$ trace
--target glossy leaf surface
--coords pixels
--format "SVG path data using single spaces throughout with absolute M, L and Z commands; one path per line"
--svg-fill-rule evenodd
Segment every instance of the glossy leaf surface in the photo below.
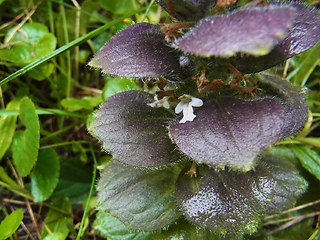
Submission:
M 279 42 L 270 53 L 264 56 L 259 57 L 255 57 L 249 56 L 236 58 L 234 65 L 238 68 L 237 69 L 244 73 L 249 73 L 262 71 L 280 63 L 285 60 L 304 51 L 305 51 L 313 46 L 319 41 L 320 37 L 320 15 L 317 10 L 310 7 L 306 7 L 303 3 L 294 2 L 296 3 L 274 3 L 271 5 L 278 6 L 290 6 L 295 8 L 297 13 L 293 23 L 286 37 Z
M 163 108 L 152 108 L 146 104 L 153 102 L 152 95 L 144 92 L 132 90 L 120 93 L 113 96 L 108 99 L 93 116 L 88 125 L 89 131 L 103 143 L 104 148 L 112 154 L 114 158 L 124 163 L 135 166 L 147 167 L 152 166 L 158 166 L 179 160 L 180 157 L 168 136 L 166 124 L 168 120 L 172 117 L 170 113 Z
M 267 54 L 279 40 L 285 36 L 295 16 L 295 9 L 288 7 L 279 7 L 277 8 L 268 6 L 266 7 L 260 7 L 244 8 L 232 13 L 228 15 L 224 15 L 209 17 L 203 20 L 180 39 L 177 40 L 176 44 L 178 48 L 189 53 L 206 57 L 210 56 L 229 57 L 239 53 L 245 53 L 257 56 Z
M 174 190 L 175 182 L 181 170 L 178 166 L 160 170 L 148 170 L 133 168 L 135 167 L 121 165 L 117 160 L 105 167 L 98 185 L 99 194 L 98 197 L 98 205 L 101 210 L 108 211 L 119 219 L 132 229 L 146 231 L 152 231 L 166 227 L 171 223 L 178 219 L 181 214 L 177 209 L 175 201 Z
M 284 116 L 284 112 L 280 102 L 275 99 L 255 99 L 248 101 L 232 98 L 217 98 L 214 100 L 208 101 L 197 114 L 197 116 L 192 122 L 188 122 L 181 124 L 176 120 L 170 126 L 170 133 L 172 138 L 182 152 L 196 161 L 219 167 L 223 167 L 227 166 L 236 169 L 247 171 L 251 169 L 258 154 L 277 141 L 280 135 L 283 124 Z
M 101 68 L 102 72 L 106 74 L 122 77 L 147 77 L 158 78 L 162 77 L 167 78 L 170 80 L 178 80 L 180 77 L 179 57 L 176 52 L 165 44 L 164 39 L 165 37 L 159 26 L 154 25 L 147 23 L 138 23 L 127 28 L 111 38 L 91 61 L 89 65 L 96 68 Z
M 270 154 L 264 154 L 260 160 L 261 164 L 259 165 L 266 167 L 272 175 L 275 182 L 272 201 L 267 207 L 267 213 L 270 214 L 276 213 L 289 208 L 293 207 L 298 197 L 304 193 L 308 185 L 306 181 L 300 176 L 299 172 L 291 162 L 280 157 L 274 156 Z
M 267 204 L 271 201 L 274 182 L 269 172 L 260 167 L 256 167 L 256 169 L 246 173 L 234 171 L 217 171 L 204 165 L 197 166 L 197 177 L 195 178 L 182 172 L 177 182 L 176 189 L 176 195 L 178 204 L 183 212 L 187 219 L 196 224 L 222 234 L 234 232 L 240 232 L 251 233 L 256 231 L 258 224 Z

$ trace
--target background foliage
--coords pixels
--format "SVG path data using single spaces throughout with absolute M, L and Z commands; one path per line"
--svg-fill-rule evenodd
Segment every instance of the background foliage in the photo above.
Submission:
M 76 1 L 50 0 L 46 1 L 30 0 L 0 0 L 0 200 L 0 239 L 104 239 L 164 239 L 183 238 L 196 239 L 199 235 L 204 239 L 212 237 L 198 229 L 191 229 L 187 227 L 176 232 L 173 226 L 161 232 L 152 233 L 141 233 L 131 232 L 119 221 L 106 213 L 95 211 L 95 187 L 99 167 L 112 157 L 102 152 L 98 143 L 87 133 L 86 126 L 87 118 L 94 109 L 112 95 L 119 92 L 138 88 L 132 80 L 124 78 L 120 79 L 103 76 L 98 72 L 87 67 L 87 63 L 111 36 L 135 22 L 143 21 L 156 23 L 168 21 L 168 15 L 151 1 L 137 0 L 92 0 Z M 320 134 L 319 130 L 320 110 L 320 43 L 315 47 L 279 66 L 270 70 L 308 91 L 309 119 L 305 127 L 295 138 L 285 139 L 277 144 L 272 151 L 292 159 L 309 183 L 308 191 L 298 202 L 297 208 L 274 216 L 266 216 L 261 225 L 261 232 L 249 238 L 256 239 L 320 239 L 320 190 L 319 186 L 320 176 Z M 309 0 L 309 4 L 318 4 Z

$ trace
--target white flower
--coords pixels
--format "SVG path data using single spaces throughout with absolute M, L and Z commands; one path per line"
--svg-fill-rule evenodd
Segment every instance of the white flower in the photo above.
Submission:
M 165 96 L 161 99 L 159 101 L 156 95 L 155 98 L 155 102 L 153 102 L 146 105 L 148 105 L 154 108 L 158 108 L 163 107 L 167 109 L 171 108 L 170 107 L 169 98 L 169 96 Z
M 191 95 L 184 94 L 183 96 L 179 97 L 180 101 L 176 107 L 175 109 L 175 113 L 177 114 L 181 112 L 183 112 L 183 118 L 178 122 L 180 123 L 184 123 L 187 121 L 193 121 L 196 116 L 193 112 L 193 107 L 199 107 L 203 105 L 203 101 L 201 99 L 190 96 Z

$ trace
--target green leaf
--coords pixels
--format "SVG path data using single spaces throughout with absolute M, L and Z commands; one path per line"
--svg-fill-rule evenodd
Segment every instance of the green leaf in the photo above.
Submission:
M 218 240 L 222 239 L 227 240 L 227 239 L 238 240 L 242 239 L 242 234 L 229 234 L 221 236 L 202 228 L 199 228 L 187 222 L 183 219 L 179 219 L 176 223 L 172 224 L 169 228 L 158 231 L 150 232 L 142 232 L 132 231 L 126 228 L 124 224 L 116 218 L 105 212 L 99 211 L 97 214 L 96 220 L 94 222 L 93 228 L 97 231 L 103 236 L 110 240 L 150 240 L 154 239 L 165 240 L 193 240 L 197 239 L 206 240 Z
M 30 63 L 48 54 L 54 50 L 56 46 L 56 39 L 53 34 L 49 33 L 48 29 L 45 25 L 38 23 L 26 23 L 13 36 L 8 43 L 12 43 L 10 49 L 0 49 L 0 58 L 18 65 L 25 65 Z M 5 41 L 7 41 L 9 37 L 13 30 L 13 28 L 8 31 Z
M 135 5 L 134 1 L 130 0 L 119 0 L 115 1 L 105 0 L 100 0 L 100 5 L 105 9 L 115 14 L 122 14 L 131 10 L 133 10 L 135 9 Z
M 15 134 L 12 145 L 13 159 L 18 172 L 23 177 L 28 175 L 36 162 L 38 154 L 39 145 L 40 133 L 39 119 L 36 113 L 35 107 L 32 101 L 27 97 L 26 97 L 21 100 L 19 114 L 20 119 L 26 128 L 25 132 L 19 131 Z
M 17 229 L 19 226 L 23 218 L 23 213 L 22 209 L 18 209 L 10 214 L 11 215 L 6 216 L 4 220 L 0 223 L 0 240 L 9 238 Z
M 0 166 L 0 179 L 4 182 L 11 186 L 11 187 L 20 189 L 21 188 L 19 184 L 10 177 L 9 177 L 4 168 Z
M 92 166 L 85 165 L 78 159 L 72 159 L 74 160 L 64 162 L 61 166 L 59 182 L 52 196 L 52 197 L 56 197 L 60 195 L 64 195 L 68 197 L 72 201 L 82 201 L 88 197 L 88 193 L 90 189 L 92 178 Z
M 135 239 L 144 240 L 148 240 L 152 234 L 153 233 L 147 232 L 140 232 L 132 231 L 128 230 L 122 222 L 114 217 L 112 217 L 109 213 L 101 211 L 99 211 L 94 222 L 93 228 L 97 231 L 101 233 L 101 235 L 109 239 L 110 240 L 130 240 Z
M 304 60 L 297 66 L 298 72 L 295 72 L 293 82 L 302 86 L 304 86 L 306 83 L 309 77 L 313 71 L 320 63 L 320 43 L 318 43 L 318 44 L 308 51 L 300 56 L 301 57 L 299 58 Z
M 50 233 L 59 234 L 59 240 L 66 239 L 69 233 L 69 227 L 71 227 L 72 217 L 65 214 L 64 214 L 51 208 L 48 213 L 44 221 L 46 225 L 50 231 Z M 72 211 L 72 207 L 71 203 L 67 197 L 63 197 L 61 196 L 57 198 L 53 204 L 55 207 L 60 209 L 60 210 L 70 214 L 71 216 Z M 49 234 L 46 227 L 42 227 L 42 236 L 43 238 L 49 235 Z
M 296 145 L 297 146 L 291 146 L 291 148 L 299 159 L 303 167 L 316 177 L 316 178 L 320 180 L 320 158 L 317 152 L 316 152 L 310 148 L 304 146 L 300 146 Z
M 14 134 L 16 127 L 16 122 L 17 116 L 2 116 L 4 117 L 0 117 L 0 161 L 11 144 Z M 18 109 L 20 101 L 14 100 L 7 104 L 6 110 L 14 110 Z
M 177 209 L 174 192 L 175 182 L 181 170 L 180 166 L 171 166 L 162 170 L 151 170 L 137 169 L 133 167 L 121 165 L 118 161 L 114 161 L 105 168 L 98 185 L 98 191 L 99 191 L 97 203 L 99 209 L 107 211 L 119 219 L 132 229 L 146 231 L 152 231 L 166 227 L 171 223 L 178 219 L 181 214 Z
M 99 96 L 91 97 L 88 96 L 81 99 L 72 98 L 68 98 L 64 99 L 61 101 L 61 105 L 69 111 L 73 111 L 71 112 L 82 110 L 82 109 L 91 110 L 91 111 L 102 102 L 102 99 L 100 94 Z
M 113 95 L 114 95 L 121 92 L 131 90 L 139 90 L 139 88 L 135 83 L 133 79 L 127 78 L 120 78 L 106 77 L 106 82 L 102 94 L 104 101 L 106 100 Z
M 53 233 L 48 235 L 44 238 L 42 239 L 44 240 L 62 240 L 66 239 L 65 234 L 59 233 Z
M 39 152 L 39 153 L 37 162 L 31 174 L 31 187 L 35 202 L 40 202 L 45 200 L 49 198 L 56 186 L 58 182 L 59 176 L 59 170 L 60 164 L 58 156 L 56 152 L 52 149 L 45 149 Z
M 49 77 L 53 72 L 54 68 L 54 64 L 50 63 L 46 64 L 39 65 L 38 67 L 37 67 L 28 72 L 28 76 L 36 80 L 40 81 L 45 79 Z

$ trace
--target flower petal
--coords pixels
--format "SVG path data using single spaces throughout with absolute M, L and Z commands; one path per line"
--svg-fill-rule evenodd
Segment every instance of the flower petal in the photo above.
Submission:
M 177 40 L 176 44 L 177 48 L 192 54 L 203 56 L 210 56 L 229 57 L 239 53 L 246 53 L 254 55 L 264 55 L 268 53 L 281 38 L 285 37 L 288 30 L 295 17 L 296 10 L 289 6 L 267 6 L 265 7 L 245 7 L 228 15 L 224 15 L 209 17 L 201 21 L 197 26 L 193 28 L 181 38 Z
M 138 23 L 127 28 L 111 38 L 90 62 L 89 65 L 96 68 L 101 68 L 103 73 L 116 76 L 125 77 L 147 77 L 158 78 L 163 77 L 173 81 L 176 80 L 181 80 L 181 71 L 179 63 L 179 55 L 172 49 L 165 44 L 164 39 L 165 37 L 159 26 L 154 25 L 147 23 Z

